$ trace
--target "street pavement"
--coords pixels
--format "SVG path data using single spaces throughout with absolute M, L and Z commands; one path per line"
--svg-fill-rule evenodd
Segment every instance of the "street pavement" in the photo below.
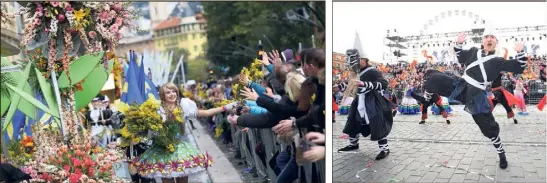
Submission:
M 516 116 L 520 124 L 514 124 L 512 119 L 507 119 L 505 110 L 499 105 L 494 111 L 494 115 L 500 126 L 500 137 L 507 153 L 509 165 L 507 169 L 503 170 L 498 167 L 499 159 L 497 153 L 489 139 L 483 136 L 478 127 L 467 112 L 463 111 L 463 105 L 452 106 L 451 124 L 446 124 L 444 119 L 440 116 L 429 113 L 429 119 L 422 125 L 418 124 L 422 114 L 410 115 L 403 115 L 399 114 L 395 117 L 392 130 L 388 137 L 389 148 L 391 152 L 389 156 L 382 160 L 377 161 L 373 160 L 379 152 L 377 141 L 370 141 L 370 137 L 360 137 L 360 150 L 352 152 L 342 153 L 335 152 L 349 143 L 343 136 L 342 130 L 346 122 L 347 115 L 336 115 L 336 121 L 333 125 L 333 182 L 546 182 L 546 112 L 541 112 L 534 106 L 528 106 L 529 116 Z

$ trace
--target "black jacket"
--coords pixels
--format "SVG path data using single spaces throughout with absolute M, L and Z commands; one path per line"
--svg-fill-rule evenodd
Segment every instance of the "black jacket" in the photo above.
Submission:
M 237 123 L 238 125 L 243 127 L 258 128 L 270 128 L 278 124 L 282 120 L 288 119 L 292 116 L 297 118 L 305 115 L 308 111 L 297 111 L 297 103 L 292 102 L 286 94 L 277 104 L 272 98 L 262 96 L 257 99 L 257 104 L 262 107 L 268 110 L 268 112 L 264 114 L 248 114 L 242 115 L 238 118 Z

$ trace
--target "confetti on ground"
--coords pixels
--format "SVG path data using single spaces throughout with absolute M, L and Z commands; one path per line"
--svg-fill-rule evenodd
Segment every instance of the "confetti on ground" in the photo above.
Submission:
M 349 137 L 349 135 L 348 134 L 344 134 L 337 137 L 340 139 L 348 139 Z
M 365 180 L 361 179 L 361 177 L 360 178 L 359 173 L 366 171 L 368 168 L 372 167 L 375 163 L 375 161 L 371 159 L 367 165 L 366 165 L 364 169 L 361 170 L 356 173 L 356 179 L 357 177 L 360 181 L 361 180 L 361 182 L 365 182 Z M 375 169 L 374 172 L 377 172 Z
M 450 168 L 460 170 L 466 171 L 467 173 L 476 174 L 480 176 L 482 176 L 491 180 L 493 180 L 495 179 L 487 175 L 481 173 L 473 172 L 468 169 L 464 168 L 460 168 L 452 166 L 447 166 L 448 161 L 445 161 L 440 164 L 428 165 L 425 166 L 428 167 L 439 167 Z

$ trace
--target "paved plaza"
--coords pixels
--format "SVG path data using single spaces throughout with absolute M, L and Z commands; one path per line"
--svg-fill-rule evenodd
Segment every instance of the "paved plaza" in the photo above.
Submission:
M 514 124 L 512 120 L 506 118 L 505 110 L 499 105 L 493 113 L 500 126 L 500 136 L 508 157 L 509 167 L 503 171 L 498 165 L 498 156 L 490 140 L 483 136 L 478 127 L 473 121 L 470 114 L 463 111 L 463 106 L 451 106 L 454 111 L 449 118 L 452 122 L 449 126 L 441 116 L 429 114 L 429 119 L 422 125 L 418 124 L 421 114 L 411 115 L 404 115 L 398 114 L 394 119 L 394 124 L 388 139 L 391 152 L 387 158 L 377 161 L 373 160 L 379 152 L 377 141 L 370 141 L 370 137 L 360 139 L 360 150 L 352 152 L 340 153 L 335 151 L 345 146 L 350 142 L 342 136 L 342 130 L 346 122 L 347 115 L 336 115 L 336 121 L 333 125 L 333 182 L 546 182 L 546 136 L 546 112 L 541 112 L 534 106 L 528 106 L 529 116 L 516 116 L 520 124 Z

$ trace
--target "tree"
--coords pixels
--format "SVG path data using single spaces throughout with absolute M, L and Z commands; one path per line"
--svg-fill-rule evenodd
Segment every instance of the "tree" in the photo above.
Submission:
M 188 69 L 187 67 L 188 74 L 187 72 L 186 75 L 186 80 L 206 81 L 208 74 L 207 70 L 209 65 L 209 61 L 208 61 L 204 58 L 197 58 L 187 62 Z
M 288 48 L 292 49 L 296 53 L 298 49 L 298 43 L 302 43 L 304 48 L 312 47 L 312 35 L 316 35 L 316 46 L 320 46 L 324 45 L 324 23 L 324 2 L 312 2 L 312 9 L 309 2 L 203 2 L 204 15 L 207 20 L 207 29 L 208 45 L 207 56 L 213 64 L 231 67 L 229 74 L 236 74 L 243 66 L 247 66 L 256 56 L 257 46 L 258 40 L 262 40 L 264 48 L 267 51 L 274 49 L 283 50 Z M 286 12 L 290 10 L 297 12 L 299 8 L 304 8 L 310 17 L 309 20 L 291 20 L 287 19 Z M 316 23 L 315 25 L 308 22 Z

